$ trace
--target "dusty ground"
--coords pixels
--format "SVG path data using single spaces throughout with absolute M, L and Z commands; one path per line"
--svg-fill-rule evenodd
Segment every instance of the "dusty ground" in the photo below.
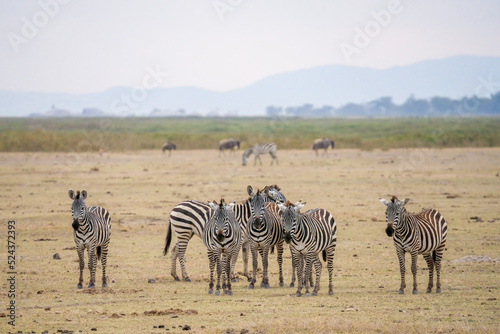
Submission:
M 417 149 L 378 151 L 338 150 L 327 158 L 316 158 L 311 151 L 279 151 L 280 166 L 269 167 L 270 157 L 263 157 L 263 166 L 241 166 L 241 152 L 219 159 L 215 151 L 176 151 L 170 158 L 157 151 L 94 154 L 34 153 L 0 154 L 0 213 L 2 224 L 0 243 L 2 270 L 1 303 L 0 332 L 54 332 L 63 331 L 107 333 L 161 333 L 188 330 L 199 333 L 226 332 L 320 332 L 500 332 L 498 260 L 500 256 L 500 148 L 487 149 Z M 244 279 L 234 285 L 234 297 L 208 295 L 208 262 L 202 242 L 198 237 L 189 244 L 187 268 L 193 283 L 174 282 L 170 274 L 170 258 L 162 255 L 169 212 L 175 204 L 184 199 L 214 200 L 224 196 L 227 200 L 240 201 L 246 198 L 246 187 L 249 183 L 255 187 L 278 183 L 291 201 L 302 199 L 308 203 L 305 208 L 322 207 L 334 213 L 338 226 L 338 244 L 335 261 L 334 296 L 328 296 L 326 266 L 322 278 L 322 289 L 317 298 L 294 297 L 295 289 L 277 287 L 277 265 L 274 257 L 270 260 L 271 289 L 247 290 L 248 283 Z M 392 240 L 385 235 L 384 207 L 377 197 L 389 198 L 392 194 L 413 199 L 407 206 L 410 211 L 418 211 L 423 207 L 434 207 L 441 211 L 449 225 L 447 250 L 444 256 L 442 294 L 425 294 L 427 275 L 423 258 L 419 257 L 419 294 L 398 295 L 399 269 Z M 87 204 L 104 206 L 112 214 L 112 237 L 108 259 L 109 289 L 77 290 L 78 266 L 71 225 L 71 202 L 67 194 L 69 188 L 88 191 Z M 16 221 L 15 328 L 8 325 L 9 290 L 7 260 L 7 223 L 10 219 Z M 290 255 L 285 251 L 285 279 L 288 284 L 291 276 Z M 53 260 L 54 253 L 59 253 L 61 260 Z M 242 263 L 239 259 L 237 270 L 242 272 Z M 407 273 L 407 283 L 411 286 L 411 278 Z M 85 269 L 85 282 L 90 276 Z

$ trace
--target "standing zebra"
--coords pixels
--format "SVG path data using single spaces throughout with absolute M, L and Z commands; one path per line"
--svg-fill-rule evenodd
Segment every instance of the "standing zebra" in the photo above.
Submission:
M 277 250 L 277 257 L 279 268 L 279 286 L 284 287 L 282 270 L 283 240 L 283 227 L 280 215 L 280 210 L 277 204 L 273 203 L 266 203 L 261 191 L 254 193 L 252 187 L 248 186 L 247 191 L 251 197 L 249 200 L 251 208 L 252 216 L 247 226 L 247 231 L 250 242 L 250 248 L 252 253 L 253 267 L 252 279 L 250 282 L 249 289 L 253 289 L 256 281 L 256 276 L 258 261 L 258 253 L 262 256 L 263 276 L 262 282 L 260 286 L 267 289 L 270 288 L 268 274 L 268 253 L 276 246 Z
M 267 143 L 254 145 L 248 149 L 244 152 L 242 158 L 242 162 L 243 166 L 246 166 L 248 159 L 251 154 L 255 155 L 254 165 L 256 164 L 257 158 L 262 166 L 262 162 L 259 155 L 268 153 L 270 154 L 272 158 L 271 164 L 272 166 L 275 159 L 277 164 L 278 164 L 277 153 L 277 146 L 275 143 L 269 142 Z
M 237 149 L 240 149 L 240 142 L 232 138 L 228 139 L 224 139 L 219 142 L 219 155 L 220 157 L 220 153 L 224 154 L 224 150 L 229 150 L 232 152 L 236 146 Z
M 324 149 L 322 156 L 326 156 L 327 155 L 327 151 L 329 147 L 334 148 L 334 141 L 333 141 L 328 138 L 321 138 L 314 140 L 314 141 L 312 149 L 315 150 L 316 156 L 318 156 L 318 149 Z
M 206 223 L 210 218 L 213 212 L 208 203 L 190 200 L 181 202 L 173 208 L 168 222 L 166 240 L 165 246 L 163 254 L 166 255 L 170 246 L 172 235 L 172 228 L 177 237 L 177 242 L 172 251 L 172 255 L 171 274 L 177 282 L 180 280 L 177 274 L 176 267 L 178 258 L 181 269 L 183 279 L 187 282 L 191 281 L 185 269 L 185 252 L 190 239 L 195 235 L 201 237 Z M 249 243 L 246 231 L 247 223 L 251 216 L 251 208 L 248 199 L 245 202 L 234 206 L 233 210 L 237 220 L 240 224 L 242 228 L 243 234 L 242 246 L 244 267 L 244 276 L 250 279 L 248 271 L 248 257 Z M 280 192 L 280 188 L 276 185 L 271 185 L 264 188 L 265 201 L 278 202 L 286 202 L 285 196 Z M 234 278 L 234 262 L 231 269 L 231 278 Z
M 111 232 L 111 218 L 109 212 L 105 209 L 101 207 L 95 206 L 87 208 L 84 201 L 87 197 L 87 191 L 85 190 L 75 192 L 69 189 L 69 197 L 73 200 L 72 207 L 74 238 L 79 258 L 80 270 L 79 282 L 76 288 L 81 289 L 83 282 L 84 256 L 84 251 L 87 247 L 88 255 L 88 265 L 90 272 L 90 281 L 88 288 L 95 288 L 95 276 L 97 260 L 101 260 L 103 276 L 102 277 L 102 287 L 107 287 L 106 269 L 108 248 Z
M 305 204 L 298 202 L 294 205 L 288 201 L 286 205 L 279 204 L 282 214 L 285 241 L 290 244 L 292 255 L 293 266 L 297 268 L 298 286 L 296 296 L 301 296 L 301 290 L 304 284 L 306 289 L 305 295 L 309 297 L 308 280 L 312 275 L 312 266 L 315 265 L 316 275 L 316 281 L 312 295 L 316 296 L 320 288 L 320 280 L 322 265 L 318 255 L 322 253 L 324 261 L 327 261 L 327 267 L 329 275 L 329 295 L 333 295 L 333 262 L 337 239 L 337 230 L 335 221 L 331 213 L 323 209 L 315 209 L 307 211 L 304 215 L 299 212 Z M 303 270 L 305 261 L 305 270 Z
M 394 195 L 390 201 L 379 198 L 380 201 L 387 206 L 385 213 L 387 224 L 386 232 L 388 236 L 393 238 L 400 266 L 401 278 L 401 285 L 398 293 L 403 294 L 406 286 L 405 281 L 405 252 L 411 253 L 411 269 L 413 276 L 413 294 L 417 294 L 417 258 L 418 254 L 422 254 L 427 264 L 429 271 L 429 280 L 426 292 L 428 293 L 432 292 L 434 267 L 435 267 L 437 275 L 437 287 L 436 292 L 441 294 L 440 272 L 441 274 L 441 262 L 446 243 L 447 233 L 447 223 L 441 214 L 436 209 L 425 209 L 418 213 L 408 213 L 404 207 L 410 199 L 406 198 L 401 202 Z
M 169 152 L 169 156 L 171 155 L 171 151 L 174 150 L 176 150 L 176 145 L 174 143 L 170 142 L 166 142 L 165 144 L 164 142 L 162 149 L 162 151 L 164 154 L 167 149 Z
M 233 211 L 234 203 L 227 205 L 222 198 L 219 205 L 215 202 L 209 204 L 214 213 L 206 224 L 203 233 L 203 242 L 207 248 L 207 252 L 210 263 L 210 280 L 208 294 L 213 293 L 214 282 L 213 281 L 213 272 L 216 263 L 217 265 L 217 283 L 214 295 L 220 295 L 220 280 L 222 275 L 223 283 L 222 287 L 225 294 L 232 295 L 230 275 L 231 267 L 231 263 L 235 263 L 241 246 L 241 229 L 240 225 L 237 221 Z

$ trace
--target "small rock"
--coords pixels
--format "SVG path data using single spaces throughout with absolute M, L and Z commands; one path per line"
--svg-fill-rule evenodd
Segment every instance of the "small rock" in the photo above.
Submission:
M 357 254 L 353 254 L 353 257 L 357 257 L 358 255 Z
M 2 312 L 1 314 L 0 312 L 0 317 L 6 317 L 6 314 Z
M 249 333 L 249 330 L 247 329 L 242 329 L 240 332 L 240 334 L 245 334 Z
M 51 309 L 51 307 L 45 307 L 44 311 L 45 310 L 46 311 L 50 311 Z
M 61 260 L 61 258 L 59 254 L 57 253 L 56 252 L 53 256 L 53 259 L 56 260 Z
M 182 330 L 186 331 L 191 330 L 191 327 L 188 325 L 184 325 L 182 328 Z
M 159 325 L 158 328 L 165 328 L 165 326 L 163 325 Z
M 91 331 L 97 331 L 97 328 L 91 328 Z
M 155 279 L 148 279 L 148 283 L 150 283 L 154 284 L 155 283 Z

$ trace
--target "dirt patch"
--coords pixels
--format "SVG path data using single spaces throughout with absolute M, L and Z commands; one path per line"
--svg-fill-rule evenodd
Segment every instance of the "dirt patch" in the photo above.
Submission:
M 465 256 L 460 259 L 450 261 L 453 263 L 484 263 L 482 262 L 491 263 L 498 263 L 498 259 L 491 259 L 490 257 L 486 256 L 480 256 L 468 255 L 470 256 Z
M 171 308 L 167 310 L 163 310 L 157 311 L 159 310 L 146 311 L 145 310 L 144 315 L 149 316 L 154 316 L 175 315 L 197 315 L 198 311 L 191 309 L 184 310 L 180 309 L 175 309 Z

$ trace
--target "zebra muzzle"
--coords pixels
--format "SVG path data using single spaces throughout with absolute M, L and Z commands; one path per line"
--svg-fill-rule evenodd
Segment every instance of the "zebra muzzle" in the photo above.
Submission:
M 72 226 L 75 231 L 78 230 L 79 226 L 79 224 L 78 219 L 74 219 L 72 225 Z
M 284 235 L 284 239 L 287 244 L 289 244 L 291 240 L 292 239 L 291 234 L 290 232 L 286 232 Z
M 389 223 L 387 226 L 386 230 L 385 230 L 387 235 L 390 237 L 392 237 L 394 234 L 394 228 L 392 223 Z
M 217 236 L 217 240 L 220 242 L 224 241 L 225 237 L 223 233 L 218 233 Z

